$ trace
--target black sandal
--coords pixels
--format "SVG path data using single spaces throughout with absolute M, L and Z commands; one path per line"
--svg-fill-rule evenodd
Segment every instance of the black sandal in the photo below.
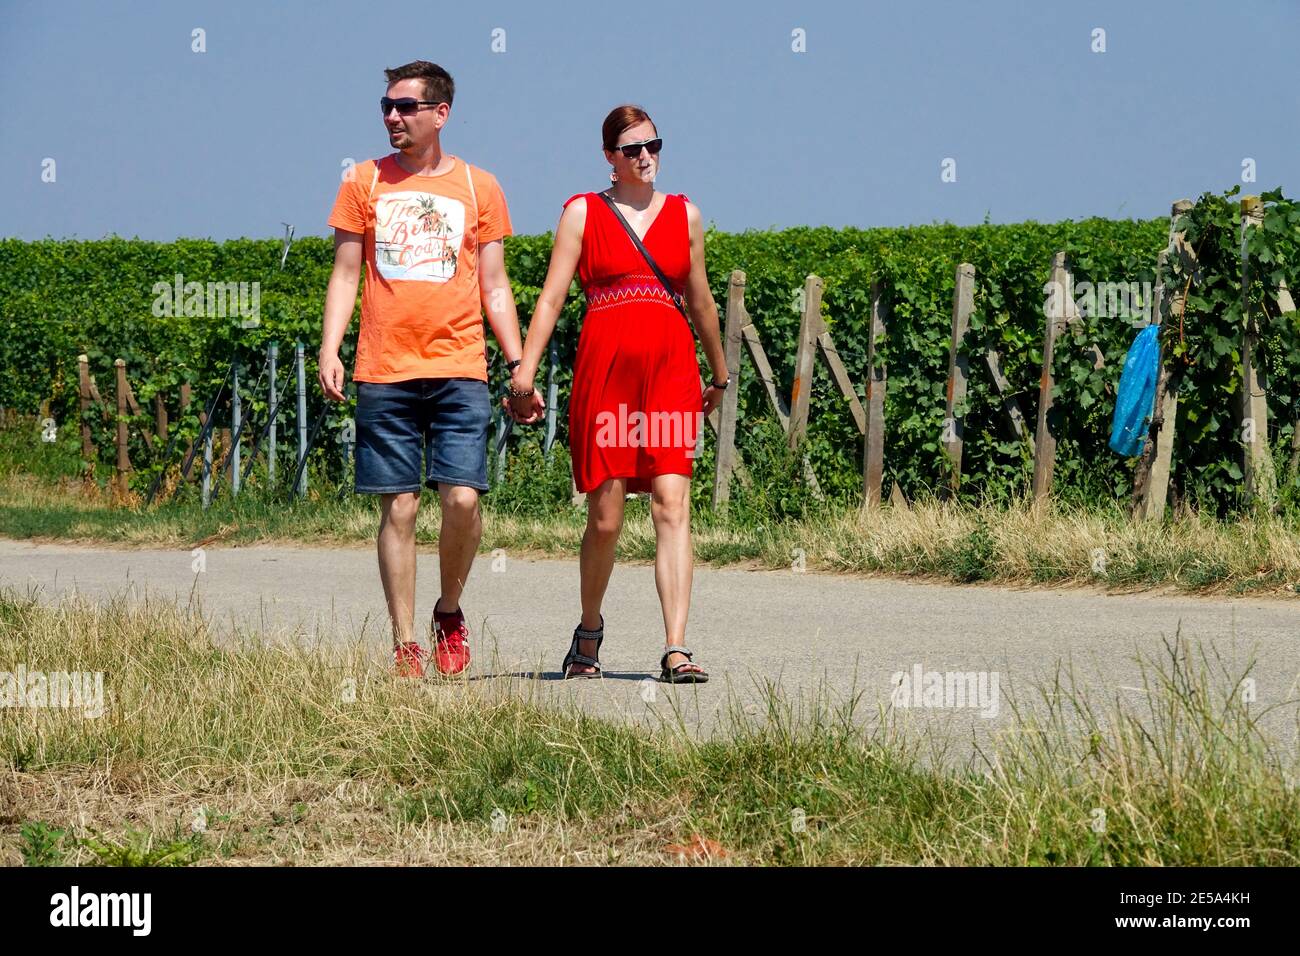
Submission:
M 674 646 L 668 645 L 661 659 L 661 670 L 660 681 L 675 684 L 702 683 L 709 681 L 708 674 L 702 670 L 682 670 L 692 663 L 693 653 L 683 646 Z M 667 663 L 669 656 L 674 653 L 683 654 L 688 660 L 670 669 Z
M 588 630 L 581 627 L 581 622 L 574 632 L 569 651 L 562 664 L 562 676 L 564 680 L 602 677 L 603 673 L 598 659 L 584 655 L 579 652 L 579 640 L 595 640 L 597 644 L 597 655 L 603 639 L 603 614 L 600 627 L 593 630 Z M 586 673 L 570 673 L 570 667 L 574 664 L 580 664 L 595 668 L 594 672 Z

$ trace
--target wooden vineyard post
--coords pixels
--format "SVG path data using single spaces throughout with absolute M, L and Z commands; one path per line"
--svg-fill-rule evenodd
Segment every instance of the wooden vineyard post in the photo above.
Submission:
M 183 421 L 192 397 L 192 389 L 191 385 L 188 381 L 181 384 L 180 389 L 179 412 L 179 416 Z M 191 455 L 193 447 L 193 442 L 191 439 L 187 444 L 183 460 L 188 461 Z M 178 482 L 185 480 L 183 475 L 178 480 Z M 202 420 L 199 427 L 202 427 Z
M 190 406 L 190 382 L 181 382 L 181 401 L 179 401 L 175 413 L 175 419 L 178 425 L 185 423 L 185 416 L 186 412 Z M 180 484 L 186 478 L 178 473 L 174 483 Z M 190 454 L 190 448 L 195 442 L 186 442 L 186 455 Z
M 168 438 L 169 428 L 169 419 L 162 393 L 155 393 L 154 399 L 155 421 L 155 431 L 157 439 L 165 447 Z
M 1178 389 L 1169 388 L 1169 370 L 1165 366 L 1165 347 L 1162 341 L 1160 349 L 1160 366 L 1156 373 L 1156 395 L 1152 407 L 1151 427 L 1134 475 L 1134 515 L 1139 519 L 1160 518 L 1165 515 L 1165 499 L 1169 491 L 1169 472 L 1174 450 L 1174 420 L 1178 413 Z M 1154 295 L 1154 324 L 1163 325 L 1167 302 L 1174 302 L 1169 290 L 1157 279 Z M 1164 271 L 1170 254 L 1166 250 L 1156 261 L 1156 276 Z
M 116 458 L 114 482 L 117 495 L 125 496 L 128 490 L 128 476 L 131 469 L 128 450 L 127 401 L 127 382 L 125 361 L 119 358 L 114 361 L 116 376 Z
M 128 411 L 133 416 L 137 417 L 141 416 L 142 412 L 133 390 L 130 385 L 129 380 L 125 381 L 125 393 Z M 141 434 L 146 446 L 151 453 L 154 451 L 153 436 L 147 425 L 141 427 Z
M 83 463 L 83 479 L 88 481 L 93 479 L 97 457 L 92 430 L 87 419 L 87 413 L 92 403 L 91 381 L 88 366 L 88 356 L 82 353 L 78 358 L 79 396 L 79 408 L 81 416 L 80 430 L 81 438 L 81 455 Z
M 1171 470 L 1178 401 L 1177 381 L 1171 374 L 1168 350 L 1162 344 L 1152 419 L 1146 444 L 1135 475 L 1135 517 L 1141 520 L 1160 520 L 1164 514 Z M 1183 290 L 1176 288 L 1166 288 L 1161 277 L 1170 256 L 1190 256 L 1190 250 L 1183 250 L 1184 232 L 1176 229 L 1178 219 L 1192 208 L 1192 201 L 1180 198 L 1171 207 L 1168 247 L 1158 260 L 1153 306 L 1153 322 L 1163 325 L 1166 318 L 1181 314 L 1185 305 Z
M 819 353 L 827 367 L 833 384 L 847 404 L 855 426 L 859 434 L 866 435 L 866 413 L 853 388 L 852 380 L 829 331 L 823 327 L 816 340 Z
M 884 405 L 887 382 L 887 373 L 883 363 L 877 363 L 877 355 L 886 335 L 885 308 L 881 284 L 873 280 L 871 287 L 871 309 L 866 368 L 866 430 L 864 444 L 864 467 L 863 506 L 867 508 L 879 507 L 881 500 L 883 473 Z
M 892 486 L 890 500 L 891 506 L 900 510 L 907 509 L 909 506 L 906 498 L 903 493 L 899 485 L 896 480 Z
M 831 381 L 847 405 L 857 432 L 864 437 L 864 446 L 867 432 L 867 413 L 855 391 L 852 379 L 843 361 L 831 335 L 824 323 L 820 323 L 821 330 L 816 337 L 818 351 L 828 370 Z M 804 469 L 811 488 L 815 489 L 815 493 L 820 497 L 820 490 L 817 486 L 810 462 L 805 455 L 804 462 Z
M 752 324 L 746 324 L 741 332 L 741 336 L 772 407 L 777 417 L 778 423 L 783 433 L 788 434 L 790 425 L 790 413 L 783 398 L 777 390 L 775 376 L 756 329 Z
M 1276 498 L 1276 482 L 1268 439 L 1268 429 L 1266 383 L 1263 369 L 1256 359 L 1259 346 L 1259 321 L 1250 311 L 1250 290 L 1251 276 L 1249 255 L 1247 250 L 1249 230 L 1260 225 L 1264 217 L 1263 205 L 1258 196 L 1246 196 L 1241 201 L 1242 222 L 1241 231 L 1241 273 L 1243 329 L 1242 372 L 1241 440 L 1245 448 L 1244 478 L 1247 497 L 1271 509 Z
M 950 355 L 946 388 L 946 410 L 941 440 L 950 462 L 950 475 L 945 497 L 957 492 L 960 482 L 964 431 L 963 416 L 957 409 L 964 404 L 968 386 L 969 372 L 968 358 L 962 350 L 973 307 L 974 265 L 963 263 L 957 266 L 953 298 Z
M 1300 464 L 1300 415 L 1296 415 L 1293 420 L 1293 431 L 1291 445 L 1291 454 L 1288 471 L 1288 481 L 1294 481 L 1297 473 L 1297 468 Z M 1276 297 L 1276 303 L 1280 313 L 1288 313 L 1296 310 L 1296 305 L 1287 285 L 1283 280 L 1279 286 Z
M 715 477 L 712 502 L 715 508 L 724 508 L 729 499 L 730 481 L 736 459 L 735 439 L 738 409 L 739 372 L 742 343 L 742 327 L 746 324 L 744 310 L 745 272 L 734 269 L 729 278 L 726 305 L 724 349 L 731 382 L 723 394 L 718 425 Z
M 985 362 L 996 387 L 1003 400 L 1003 408 L 1007 415 L 1015 438 L 1024 442 L 1027 436 L 1025 417 L 1004 370 L 1001 353 L 996 350 L 990 350 L 985 353 Z M 1032 455 L 1032 444 L 1029 449 Z
M 1058 324 L 1063 323 L 1068 313 L 1065 302 L 1069 295 L 1064 252 L 1057 252 L 1053 258 L 1050 280 L 1050 289 L 1047 302 L 1042 367 L 1040 381 L 1038 411 L 1035 435 L 1034 462 L 1032 493 L 1035 503 L 1044 501 L 1050 496 L 1056 447 L 1056 441 L 1048 425 L 1048 415 L 1052 406 L 1052 391 L 1054 383 L 1052 368 L 1053 353 Z
M 789 436 L 791 428 L 791 411 L 784 397 L 778 389 L 775 375 L 757 330 L 751 321 L 747 311 L 744 311 L 745 323 L 740 331 L 741 339 L 750 358 L 783 434 Z M 805 454 L 802 458 L 803 474 L 814 496 L 820 499 L 823 495 L 810 461 Z M 749 485 L 751 478 L 737 455 L 735 473 L 742 485 Z M 810 280 L 815 278 L 820 290 L 821 280 L 811 275 Z M 820 315 L 816 318 L 820 328 Z M 812 347 L 807 350 L 812 355 Z M 818 306 L 820 310 L 820 291 Z
M 797 451 L 806 436 L 813 376 L 818 353 L 826 364 L 833 384 L 849 406 L 849 411 L 860 434 L 867 435 L 868 413 L 854 391 L 852 380 L 821 317 L 823 279 L 809 274 L 802 290 L 803 306 L 794 380 L 789 405 L 778 389 L 773 369 L 744 303 L 746 274 L 736 269 L 729 278 L 724 337 L 726 359 L 732 384 L 708 421 L 719 437 L 713 499 L 715 507 L 725 506 L 729 497 L 732 474 L 746 487 L 753 482 L 734 443 L 739 422 L 739 394 L 742 351 L 747 352 L 779 425 L 792 450 Z M 803 476 L 812 494 L 819 499 L 825 498 L 806 452 L 801 454 Z M 878 414 L 883 425 L 884 381 L 881 372 Z
M 792 450 L 797 450 L 806 434 L 811 393 L 812 389 L 817 337 L 823 329 L 820 315 L 823 281 L 815 275 L 808 275 L 803 288 L 803 306 L 791 396 L 788 435 L 789 445 Z

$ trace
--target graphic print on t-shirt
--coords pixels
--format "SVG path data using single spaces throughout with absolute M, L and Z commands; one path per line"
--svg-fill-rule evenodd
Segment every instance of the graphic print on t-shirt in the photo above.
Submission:
M 398 191 L 383 194 L 376 198 L 375 239 L 375 261 L 381 276 L 388 280 L 404 280 L 446 282 L 455 275 L 465 227 L 465 205 L 458 200 L 423 191 Z

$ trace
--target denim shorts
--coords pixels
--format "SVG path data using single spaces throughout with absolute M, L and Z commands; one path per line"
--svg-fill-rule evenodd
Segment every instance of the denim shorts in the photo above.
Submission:
M 357 382 L 357 401 L 355 419 L 355 486 L 358 493 L 418 492 L 423 485 L 435 489 L 439 483 L 472 487 L 487 492 L 487 448 L 491 414 L 490 392 L 486 381 L 468 378 L 425 378 L 392 383 Z

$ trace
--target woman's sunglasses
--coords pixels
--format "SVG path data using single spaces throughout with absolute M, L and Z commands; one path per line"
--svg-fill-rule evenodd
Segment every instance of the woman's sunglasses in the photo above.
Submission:
M 663 143 L 662 138 L 655 138 L 645 141 L 621 145 L 618 148 L 626 158 L 633 159 L 638 157 L 643 147 L 647 150 L 650 155 L 657 155 L 661 150 Z
M 420 105 L 437 105 L 439 101 L 427 101 L 409 97 L 396 98 L 383 97 L 380 99 L 381 113 L 385 116 L 395 107 L 400 115 L 410 115 L 416 113 Z

